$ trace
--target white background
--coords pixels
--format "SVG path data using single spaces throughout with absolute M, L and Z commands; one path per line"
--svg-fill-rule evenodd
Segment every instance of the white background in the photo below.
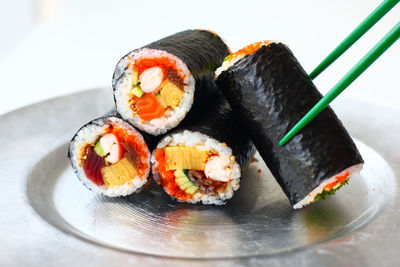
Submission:
M 377 0 L 295 1 L 175 1 L 171 0 L 165 1 L 144 0 L 140 1 L 118 1 L 96 0 L 91 1 L 69 0 L 18 0 L 12 1 L 0 0 L 0 114 L 42 100 L 83 90 L 99 87 L 110 87 L 113 70 L 119 58 L 131 50 L 178 31 L 195 28 L 210 29 L 220 34 L 226 41 L 233 51 L 252 42 L 269 39 L 282 41 L 287 43 L 308 73 L 381 2 Z M 400 41 L 395 44 L 379 59 L 335 101 L 335 105 L 340 105 L 341 98 L 356 97 L 377 102 L 400 109 Z M 322 93 L 326 93 L 365 53 L 400 20 L 400 4 L 393 9 L 335 63 L 314 81 Z

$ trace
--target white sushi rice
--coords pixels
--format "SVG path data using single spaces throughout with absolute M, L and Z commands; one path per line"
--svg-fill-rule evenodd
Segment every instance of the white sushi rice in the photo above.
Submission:
M 348 178 L 355 173 L 359 173 L 362 169 L 363 168 L 363 164 L 357 164 L 345 169 L 339 173 L 326 180 L 322 183 L 316 188 L 312 191 L 304 198 L 293 206 L 294 209 L 300 209 L 305 206 L 309 204 L 314 200 L 317 195 L 323 192 L 325 186 L 336 181 L 337 181 L 337 177 L 343 176 L 347 171 L 349 174 Z
M 117 68 L 126 69 L 120 80 L 116 83 L 114 94 L 118 111 L 122 118 L 128 121 L 137 128 L 154 135 L 159 135 L 164 133 L 178 125 L 184 118 L 187 113 L 190 109 L 193 103 L 195 87 L 195 80 L 185 63 L 180 59 L 174 55 L 161 50 L 146 48 L 135 50 L 124 57 L 118 64 Z M 160 57 L 166 57 L 175 61 L 177 69 L 184 74 L 184 83 L 187 85 L 183 87 L 184 92 L 183 97 L 178 106 L 164 115 L 163 117 L 154 119 L 150 121 L 144 121 L 137 115 L 133 111 L 130 106 L 130 100 L 131 96 L 130 92 L 132 88 L 132 68 L 125 68 L 131 61 L 131 64 L 140 59 L 145 58 L 158 58 Z M 128 59 L 129 56 L 131 60 Z
M 168 135 L 160 141 L 156 149 L 161 149 L 167 146 L 186 146 L 195 147 L 200 150 L 212 150 L 218 153 L 219 156 L 233 159 L 232 150 L 231 148 L 215 139 L 200 133 L 186 130 L 182 132 Z M 240 165 L 235 160 L 231 160 L 231 165 L 229 166 L 232 170 L 230 179 L 227 183 L 226 189 L 223 191 L 219 191 L 214 195 L 210 195 L 203 193 L 199 190 L 194 194 L 192 199 L 189 199 L 185 202 L 192 203 L 202 202 L 204 204 L 210 204 L 221 205 L 225 204 L 225 200 L 232 198 L 235 191 L 239 189 L 240 185 L 241 171 Z M 151 158 L 153 173 L 154 174 L 158 164 L 155 158 L 155 150 L 154 150 Z M 221 172 L 220 170 L 216 169 L 215 173 Z M 169 195 L 168 189 L 164 188 Z M 183 200 L 178 199 L 178 201 L 183 202 Z
M 93 121 L 79 130 L 75 137 L 71 142 L 69 147 L 70 157 L 74 169 L 82 183 L 92 191 L 111 197 L 123 196 L 130 195 L 145 184 L 150 171 L 150 167 L 145 172 L 143 177 L 137 176 L 122 185 L 107 188 L 106 185 L 98 186 L 89 179 L 86 176 L 83 169 L 83 163 L 80 163 L 81 159 L 81 151 L 89 144 L 94 146 L 102 135 L 106 134 L 107 123 L 111 123 L 127 130 L 129 134 L 137 136 L 140 140 L 144 142 L 142 137 L 132 126 L 120 119 L 115 117 L 108 117 L 107 119 L 101 118 Z M 146 163 L 150 166 L 150 152 L 146 147 L 148 157 L 140 160 L 147 162 Z

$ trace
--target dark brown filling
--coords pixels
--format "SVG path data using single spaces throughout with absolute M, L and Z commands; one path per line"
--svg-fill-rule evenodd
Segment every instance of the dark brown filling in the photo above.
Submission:
M 225 188 L 227 184 L 226 182 L 213 181 L 213 180 L 207 178 L 204 173 L 203 171 L 195 170 L 189 170 L 188 172 L 188 176 L 191 181 L 197 186 L 198 186 L 201 192 L 208 194 L 215 194 L 220 190 Z
M 168 79 L 182 90 L 184 89 L 182 88 L 186 85 L 183 80 L 179 75 L 177 71 L 178 70 L 176 70 L 172 68 L 169 68 L 164 71 L 166 71 L 166 75 Z
M 124 153 L 124 157 L 125 157 L 131 162 L 135 169 L 139 169 L 140 165 L 140 161 L 141 161 L 139 154 L 127 144 L 126 143 L 122 143 L 123 146 L 125 151 Z

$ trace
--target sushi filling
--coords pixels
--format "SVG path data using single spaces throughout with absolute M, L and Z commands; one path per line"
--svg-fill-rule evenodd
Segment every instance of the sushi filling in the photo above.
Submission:
M 194 87 L 194 79 L 183 62 L 175 56 L 163 51 L 145 48 L 136 53 L 133 53 L 126 58 L 126 67 L 124 79 L 117 86 L 115 94 L 118 110 L 122 117 L 141 129 L 153 134 L 160 134 L 166 131 L 158 128 L 171 128 L 176 126 L 183 118 L 193 103 Z
M 255 52 L 260 48 L 263 46 L 267 46 L 269 44 L 273 42 L 271 41 L 263 41 L 261 42 L 257 42 L 249 45 L 239 50 L 234 53 L 232 53 L 225 58 L 221 66 L 216 71 L 216 77 L 218 77 L 222 72 L 226 70 L 233 65 L 238 61 L 243 58 L 247 55 L 249 55 Z
M 88 138 L 78 138 L 75 142 L 75 153 L 78 171 L 80 178 L 85 177 L 84 182 L 89 188 L 93 188 L 108 196 L 120 196 L 127 195 L 135 191 L 139 188 L 146 182 L 150 167 L 149 162 L 149 151 L 141 136 L 124 126 L 125 122 L 115 118 L 114 122 L 110 121 L 101 126 L 95 125 L 90 125 L 90 134 L 87 132 L 81 134 L 88 134 Z
M 361 171 L 363 165 L 359 164 L 348 168 L 342 171 L 338 174 L 326 180 L 311 192 L 303 199 L 292 207 L 295 209 L 299 209 L 321 199 L 325 199 L 329 195 L 334 195 L 338 189 L 340 189 L 343 185 L 347 184 L 352 174 L 357 173 Z
M 178 106 L 182 100 L 184 93 L 184 88 L 186 85 L 184 82 L 184 77 L 181 77 L 168 58 L 158 58 L 154 59 L 144 59 L 131 63 L 132 73 L 132 88 L 129 94 L 130 100 L 130 107 L 134 114 L 138 116 L 145 121 L 150 121 L 164 116 Z
M 199 133 L 193 133 L 185 130 L 184 133 L 172 135 L 172 137 L 167 137 L 171 142 L 159 145 L 153 153 L 153 172 L 155 180 L 160 184 L 169 195 L 183 202 L 196 203 L 201 201 L 205 204 L 224 204 L 224 200 L 231 198 L 234 192 L 239 188 L 240 168 L 233 155 L 231 149 L 224 144 Z

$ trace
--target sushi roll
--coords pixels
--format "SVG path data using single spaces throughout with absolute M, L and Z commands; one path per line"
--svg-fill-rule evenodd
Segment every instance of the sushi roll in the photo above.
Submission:
M 285 44 L 266 41 L 250 45 L 229 56 L 217 71 L 217 83 L 233 109 L 238 112 L 239 120 L 243 126 L 249 129 L 249 134 L 255 146 L 296 210 L 334 193 L 347 182 L 352 174 L 360 172 L 364 162 L 356 146 L 348 133 L 332 109 L 328 107 L 323 111 L 283 147 L 278 145 L 280 139 L 321 99 L 321 95 L 298 61 Z
M 117 117 L 116 112 L 112 113 L 91 121 L 79 129 L 70 142 L 68 154 L 74 171 L 81 182 L 89 189 L 109 197 L 127 196 L 131 194 L 146 184 L 150 170 L 150 151 L 142 135 L 128 123 Z
M 154 135 L 160 135 L 177 126 L 192 108 L 200 107 L 207 103 L 217 92 L 213 86 L 207 86 L 213 81 L 215 70 L 229 53 L 228 48 L 219 36 L 214 33 L 203 30 L 187 30 L 167 37 L 138 49 L 132 51 L 126 55 L 118 62 L 113 76 L 112 83 L 117 110 L 122 117 L 137 128 Z
M 235 123 L 236 117 L 225 100 L 221 96 L 218 101 L 209 106 L 201 116 L 193 118 L 190 122 L 185 121 L 179 128 L 163 137 L 152 153 L 152 171 L 154 180 L 161 185 L 166 193 L 180 202 L 222 205 L 229 199 L 233 197 L 235 191 L 239 189 L 241 177 L 254 153 L 254 147 L 244 130 Z

